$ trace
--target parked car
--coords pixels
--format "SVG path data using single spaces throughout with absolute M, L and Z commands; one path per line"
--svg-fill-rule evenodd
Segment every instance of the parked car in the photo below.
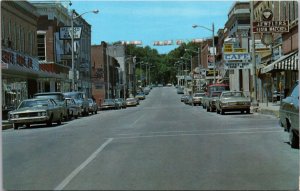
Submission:
M 186 100 L 188 95 L 182 95 L 181 98 L 181 102 L 184 102 L 185 104 L 185 100 Z
M 70 120 L 73 116 L 76 120 L 77 119 L 81 112 L 81 108 L 80 106 L 76 104 L 75 100 L 72 98 L 65 98 L 66 102 L 68 117 Z
M 225 112 L 230 111 L 239 111 L 244 114 L 244 110 L 248 115 L 250 112 L 250 110 L 251 102 L 249 98 L 245 96 L 245 94 L 241 91 L 223 91 L 220 96 L 219 99 L 216 100 L 216 109 L 217 113 L 225 114 Z
M 10 111 L 9 114 L 9 120 L 13 125 L 14 130 L 20 128 L 18 127 L 25 124 L 27 128 L 29 128 L 31 124 L 42 124 L 46 122 L 47 126 L 51 126 L 52 122 L 56 122 L 59 126 L 61 124 L 63 117 L 63 108 L 54 101 L 54 99 L 45 98 L 41 98 L 37 99 L 33 98 L 35 99 L 30 99 L 24 100 L 20 103 L 16 110 Z
M 98 109 L 98 105 L 97 104 L 93 99 L 89 98 L 88 97 L 89 107 L 89 112 L 92 114 L 97 114 Z
M 150 88 L 148 85 L 147 87 L 145 87 L 143 91 L 145 94 L 146 95 L 148 95 L 149 94 L 151 89 Z
M 117 103 L 118 101 L 118 103 L 121 109 L 122 108 L 126 108 L 126 103 L 124 99 L 122 98 L 118 98 L 114 100 L 116 100 Z
M 146 98 L 144 93 L 143 92 L 139 92 L 136 96 L 136 98 L 138 98 L 140 100 L 144 100 Z
M 126 101 L 126 105 L 127 107 L 132 106 L 137 106 L 138 104 L 138 102 L 136 98 L 127 98 Z
M 65 97 L 63 93 L 61 92 L 45 92 L 41 93 L 38 93 L 34 94 L 34 98 L 40 99 L 38 98 L 48 99 L 46 98 L 53 99 L 58 105 L 62 106 L 63 110 L 63 118 L 67 120 L 68 118 L 67 108 L 65 100 Z
M 89 115 L 89 103 L 86 96 L 84 92 L 66 92 L 62 94 L 67 98 L 73 98 L 75 100 L 76 104 L 80 106 L 81 108 L 81 115 L 84 116 Z
M 193 96 L 191 95 L 187 95 L 185 99 L 185 104 L 192 105 L 193 100 Z
M 117 107 L 117 106 L 114 99 L 104 99 L 104 101 L 101 106 L 101 110 L 114 109 L 118 108 Z
M 216 101 L 219 97 L 222 92 L 220 91 L 213 91 L 215 92 L 210 92 L 212 93 L 208 96 L 206 104 L 206 109 L 208 113 L 209 111 L 212 112 L 216 110 Z
M 193 103 L 191 103 L 195 106 L 196 105 L 201 105 L 202 104 L 202 100 L 205 95 L 205 93 L 195 93 L 193 96 Z
M 282 102 L 280 106 L 279 113 L 280 123 L 282 127 L 283 127 L 285 131 L 289 132 L 289 141 L 292 148 L 299 148 L 299 82 L 297 81 L 290 94 L 286 98 L 282 100 Z
M 177 89 L 177 94 L 184 94 L 184 88 L 183 88 L 179 86 Z

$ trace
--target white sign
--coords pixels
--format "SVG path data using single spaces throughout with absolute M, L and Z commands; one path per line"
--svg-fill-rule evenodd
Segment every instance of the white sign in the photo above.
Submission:
M 228 61 L 237 60 L 250 60 L 251 58 L 251 57 L 249 53 L 233 53 L 231 54 L 224 54 L 224 60 Z
M 224 63 L 224 68 L 225 70 L 232 69 L 251 69 L 251 64 L 248 62 L 243 63 L 239 62 L 228 62 Z
M 60 36 L 59 36 L 61 40 L 67 40 L 71 39 L 72 32 L 72 28 L 70 27 L 60 27 L 60 33 L 59 31 Z M 74 35 L 73 34 L 75 40 L 76 39 L 80 39 L 81 35 L 81 32 L 82 28 L 80 27 L 73 27 Z

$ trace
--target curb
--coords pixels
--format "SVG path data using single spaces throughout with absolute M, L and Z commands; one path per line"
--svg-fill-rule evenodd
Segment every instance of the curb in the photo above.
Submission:
M 5 123 L 3 124 L 2 125 L 2 130 L 10 129 L 14 127 L 12 126 L 14 125 Z
M 266 109 L 264 108 L 260 108 L 262 109 L 258 109 L 258 112 L 263 114 L 272 115 L 278 118 L 279 118 L 279 111 L 275 110 Z

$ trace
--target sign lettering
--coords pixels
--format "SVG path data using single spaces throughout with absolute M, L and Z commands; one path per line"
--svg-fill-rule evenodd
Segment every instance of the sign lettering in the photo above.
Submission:
M 224 60 L 230 61 L 231 60 L 250 60 L 251 58 L 250 54 L 248 53 L 233 53 L 231 54 L 224 54 Z

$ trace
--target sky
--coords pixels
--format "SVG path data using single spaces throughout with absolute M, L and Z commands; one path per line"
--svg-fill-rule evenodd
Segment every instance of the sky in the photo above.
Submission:
M 89 13 L 82 16 L 92 27 L 92 45 L 99 44 L 103 41 L 110 43 L 121 41 L 131 41 L 138 40 L 143 42 L 142 46 L 149 46 L 157 49 L 159 53 L 164 54 L 178 47 L 175 40 L 183 40 L 187 42 L 193 39 L 208 38 L 212 37 L 212 32 L 202 28 L 192 28 L 192 25 L 197 24 L 211 29 L 214 22 L 215 28 L 215 35 L 219 29 L 224 27 L 228 17 L 227 15 L 229 10 L 233 5 L 233 1 L 166 1 L 168 0 L 160 1 L 99 1 L 95 0 L 91 1 L 72 0 L 72 6 L 67 7 L 70 9 L 75 9 L 79 14 L 97 9 L 100 10 L 98 14 Z M 167 40 L 172 40 L 175 45 L 171 46 L 153 46 L 153 41 L 164 41 Z M 67 5 L 68 0 L 63 3 Z

